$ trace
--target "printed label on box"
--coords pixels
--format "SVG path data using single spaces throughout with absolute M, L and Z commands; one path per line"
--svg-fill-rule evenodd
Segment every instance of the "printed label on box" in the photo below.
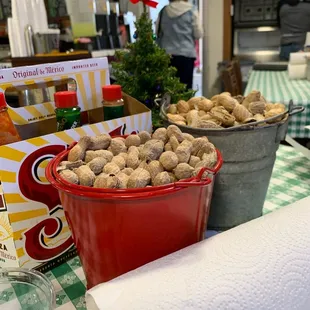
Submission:
M 38 87 L 43 88 L 60 85 L 65 81 L 71 83 L 75 81 L 77 88 L 77 93 L 79 105 L 82 111 L 92 110 L 102 106 L 102 95 L 101 86 L 109 84 L 109 72 L 108 63 L 106 58 L 100 58 L 98 59 L 91 59 L 33 66 L 25 67 L 18 67 L 1 70 L 0 77 L 0 91 L 4 92 L 8 89 L 12 89 L 20 91 L 28 89 L 33 89 Z M 53 101 L 50 101 L 39 104 L 16 108 L 8 107 L 9 114 L 15 125 L 25 125 L 55 117 L 55 105 Z
M 121 135 L 135 133 L 144 130 L 151 132 L 152 128 L 151 112 L 143 105 L 134 99 L 124 95 L 124 99 L 127 107 L 128 113 L 132 115 L 106 122 L 101 122 L 61 132 L 54 133 L 0 147 L 0 176 L 3 192 L 0 192 L 0 267 L 14 267 L 35 268 L 58 261 L 70 253 L 74 246 L 69 227 L 65 217 L 63 208 L 60 201 L 58 192 L 47 180 L 45 176 L 45 170 L 50 160 L 74 142 L 86 135 L 95 136 L 105 132 L 111 135 Z M 88 73 L 77 85 L 78 98 L 83 98 L 84 103 L 89 100 L 88 106 L 84 105 L 84 109 L 95 106 L 101 99 L 101 85 L 106 85 L 109 78 L 106 59 L 70 62 L 63 66 L 75 70 L 93 70 L 91 64 L 96 62 L 101 64 L 101 71 L 92 73 L 91 80 Z M 14 109 L 10 110 L 16 121 L 27 119 L 27 113 L 37 114 L 34 106 Z M 41 72 L 31 69 L 19 68 L 20 72 Z M 54 103 L 51 103 L 50 109 L 54 109 Z M 69 72 L 65 71 L 66 76 L 71 76 Z M 34 80 L 35 85 L 38 80 Z

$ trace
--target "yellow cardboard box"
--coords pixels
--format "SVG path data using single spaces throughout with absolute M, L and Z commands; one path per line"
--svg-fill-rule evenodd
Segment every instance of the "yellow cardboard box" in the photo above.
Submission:
M 50 159 L 66 148 L 70 144 L 85 135 L 97 135 L 101 133 L 109 133 L 113 135 L 128 134 L 144 130 L 152 131 L 151 113 L 145 106 L 134 99 L 124 94 L 126 116 L 115 120 L 88 125 L 78 128 L 37 137 L 0 147 L 0 177 L 2 184 L 0 191 L 0 267 L 13 267 L 36 268 L 42 270 L 50 268 L 75 254 L 73 242 L 70 231 L 59 198 L 58 193 L 47 181 L 45 177 L 45 169 Z M 2 70 L 0 81 L 0 90 L 4 91 L 8 88 L 32 88 L 36 85 L 43 83 L 52 83 L 56 84 L 60 81 L 72 79 L 76 81 L 79 103 L 82 111 L 101 108 L 101 86 L 107 84 L 109 80 L 108 61 L 104 58 L 35 66 Z M 27 127 L 49 120 L 49 124 L 56 122 L 54 110 L 55 106 L 53 102 L 46 102 L 38 105 L 15 108 L 9 107 L 10 116 L 20 132 L 27 131 Z

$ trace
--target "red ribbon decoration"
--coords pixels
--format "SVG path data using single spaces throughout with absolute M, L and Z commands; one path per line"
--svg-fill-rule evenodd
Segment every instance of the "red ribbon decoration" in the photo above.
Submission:
M 156 8 L 158 4 L 156 1 L 150 0 L 130 0 L 130 2 L 133 2 L 131 3 L 136 4 L 141 1 L 142 2 L 146 5 L 150 6 L 151 7 Z

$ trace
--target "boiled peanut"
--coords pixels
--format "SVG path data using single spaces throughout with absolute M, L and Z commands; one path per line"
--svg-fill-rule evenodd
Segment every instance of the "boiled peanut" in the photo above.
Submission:
M 175 169 L 179 162 L 177 155 L 173 152 L 169 151 L 165 152 L 160 156 L 159 162 L 161 163 L 165 170 L 170 171 L 171 171 L 174 169 Z
M 91 137 L 87 136 L 85 136 L 80 139 L 80 140 L 69 152 L 68 157 L 68 161 L 73 162 L 79 161 L 80 160 L 84 160 L 85 156 L 85 154 L 91 143 Z
M 150 174 L 147 170 L 140 168 L 138 168 L 131 174 L 128 180 L 127 187 L 130 188 L 143 188 L 150 184 L 151 178 Z
M 137 135 L 130 135 L 126 138 L 125 143 L 126 147 L 128 148 L 132 146 L 136 146 L 136 147 L 140 146 L 141 142 L 141 138 Z
M 85 186 L 89 186 L 89 187 L 93 186 L 94 182 L 96 177 L 94 173 L 87 165 L 84 165 L 76 169 L 74 169 L 74 173 L 76 173 L 79 179 L 79 181 L 80 185 Z
M 101 135 L 93 137 L 91 137 L 91 142 L 88 148 L 90 150 L 94 150 L 94 151 L 98 150 L 102 150 L 106 149 L 110 146 L 111 138 L 109 135 L 105 134 L 101 134 Z
M 153 186 L 161 186 L 166 185 L 172 183 L 171 180 L 171 178 L 168 172 L 162 172 L 158 174 L 157 174 L 153 182 Z
M 70 183 L 74 184 L 78 184 L 79 182 L 79 178 L 77 174 L 70 170 L 64 170 L 60 172 L 60 176 L 65 180 Z
M 114 163 L 111 162 L 111 163 L 106 164 L 104 167 L 103 172 L 109 175 L 111 174 L 116 175 L 120 172 L 121 168 L 120 170 L 119 166 Z
M 106 159 L 103 157 L 99 157 L 95 158 L 86 165 L 94 172 L 94 174 L 98 175 L 98 174 L 102 173 L 103 169 L 104 166 L 108 163 Z

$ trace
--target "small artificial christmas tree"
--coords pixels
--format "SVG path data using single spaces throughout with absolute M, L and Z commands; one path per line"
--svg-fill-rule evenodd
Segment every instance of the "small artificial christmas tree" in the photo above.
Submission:
M 159 108 L 154 105 L 154 99 L 161 96 L 166 93 L 170 93 L 172 99 L 172 103 L 176 103 L 181 99 L 186 100 L 190 99 L 195 93 L 195 91 L 186 89 L 186 85 L 180 82 L 179 78 L 176 77 L 176 69 L 170 66 L 170 57 L 165 50 L 159 47 L 156 43 L 156 36 L 153 32 L 152 27 L 152 22 L 148 17 L 145 11 L 135 24 L 136 26 L 136 32 L 135 34 L 136 42 L 128 45 L 126 51 L 121 51 L 116 53 L 117 62 L 113 62 L 113 73 L 118 84 L 120 84 L 125 92 L 145 104 L 152 109 L 153 117 L 153 125 L 157 127 L 162 125 L 159 116 Z

